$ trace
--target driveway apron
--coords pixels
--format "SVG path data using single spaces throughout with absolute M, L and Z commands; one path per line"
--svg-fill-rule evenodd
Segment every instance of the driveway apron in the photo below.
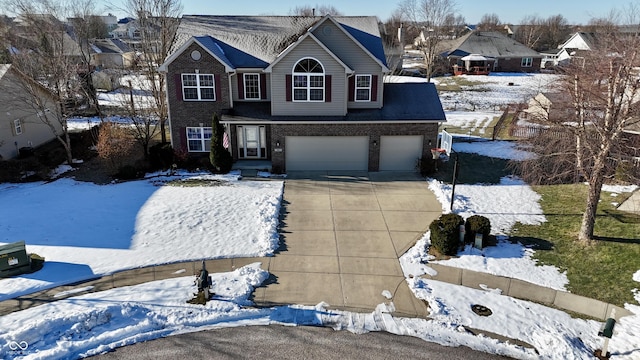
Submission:
M 373 311 L 379 303 L 394 302 L 396 314 L 408 316 L 428 316 L 426 305 L 412 295 L 404 279 L 398 258 L 424 234 L 429 224 L 441 214 L 441 206 L 423 179 L 414 173 L 394 172 L 292 172 L 285 181 L 281 217 L 281 248 L 264 266 L 273 275 L 270 283 L 255 290 L 254 300 L 259 305 L 294 304 L 315 305 L 324 301 L 330 308 L 357 311 Z

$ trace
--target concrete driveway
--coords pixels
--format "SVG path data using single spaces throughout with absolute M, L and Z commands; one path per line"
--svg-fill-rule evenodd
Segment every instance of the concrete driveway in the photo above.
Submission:
M 378 304 L 390 301 L 382 295 L 385 290 L 392 294 L 397 314 L 412 316 L 427 316 L 427 306 L 412 295 L 404 279 L 398 258 L 422 236 L 431 222 L 441 214 L 441 206 L 423 179 L 414 173 L 386 172 L 375 173 L 359 172 L 290 172 L 285 182 L 283 205 L 281 212 L 281 248 L 274 257 L 263 259 L 269 264 L 262 264 L 273 275 L 271 283 L 255 290 L 254 299 L 258 305 L 295 304 L 315 305 L 325 301 L 333 308 L 357 311 L 372 311 Z

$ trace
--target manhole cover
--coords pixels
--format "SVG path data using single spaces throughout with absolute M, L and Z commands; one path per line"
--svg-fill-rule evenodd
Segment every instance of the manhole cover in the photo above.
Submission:
M 488 316 L 492 315 L 492 311 L 488 308 L 482 305 L 481 305 L 476 304 L 471 306 L 473 312 L 478 315 L 483 316 Z

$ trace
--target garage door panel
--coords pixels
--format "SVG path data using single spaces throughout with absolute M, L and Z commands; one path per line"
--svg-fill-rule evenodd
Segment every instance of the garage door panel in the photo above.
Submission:
M 289 136 L 285 138 L 285 148 L 286 166 L 287 170 L 368 170 L 368 141 L 370 139 L 366 136 Z
M 412 135 L 410 136 L 381 136 L 380 163 L 379 167 L 380 171 L 400 171 L 415 170 L 416 160 L 422 157 L 423 139 L 423 135 Z

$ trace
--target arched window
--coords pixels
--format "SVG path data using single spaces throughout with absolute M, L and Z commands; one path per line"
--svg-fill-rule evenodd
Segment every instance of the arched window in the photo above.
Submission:
M 324 69 L 321 63 L 312 58 L 304 58 L 297 62 L 293 69 L 292 88 L 293 86 L 293 101 L 316 101 L 320 102 L 324 101 L 325 87 L 325 78 Z

